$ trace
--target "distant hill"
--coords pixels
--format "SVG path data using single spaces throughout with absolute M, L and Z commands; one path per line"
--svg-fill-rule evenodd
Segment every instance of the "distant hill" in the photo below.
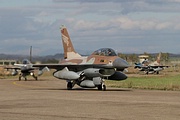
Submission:
M 169 57 L 172 58 L 180 58 L 180 54 L 169 53 Z M 160 53 L 147 53 L 150 55 L 155 57 Z M 141 54 L 129 53 L 126 54 L 125 52 L 125 55 L 129 55 L 134 54 L 138 56 L 141 55 L 143 55 L 143 53 Z
M 61 59 L 63 59 L 64 55 L 65 54 L 56 54 L 54 55 L 40 56 L 32 56 L 32 62 L 34 62 L 38 61 L 44 63 L 48 62 L 49 61 L 55 61 L 53 62 L 58 61 Z M 26 55 L 14 55 L 4 54 L 0 54 L 0 59 L 3 60 L 1 59 L 6 60 L 13 60 L 22 61 L 24 59 L 30 59 L 30 56 Z
M 63 59 L 64 55 L 65 54 L 60 53 L 62 54 L 49 55 L 43 56 L 32 56 L 32 62 L 36 62 L 38 61 L 42 63 L 52 63 L 57 62 L 62 59 Z M 31 58 L 27 55 L 12 55 L 4 54 L 0 54 L 0 59 L 3 60 L 1 59 L 6 60 L 13 60 L 22 61 L 24 59 L 29 59 Z M 172 59 L 180 59 L 180 54 L 175 54 L 169 53 L 169 58 Z M 150 53 L 150 55 L 154 56 L 154 57 L 159 53 Z M 141 54 L 136 54 L 137 56 L 139 55 L 143 55 Z M 125 55 L 130 55 L 130 53 L 129 53 Z

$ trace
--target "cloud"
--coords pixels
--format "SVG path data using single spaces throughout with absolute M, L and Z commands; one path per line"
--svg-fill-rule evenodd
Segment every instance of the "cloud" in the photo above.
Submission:
M 98 49 L 100 47 L 111 47 L 123 52 L 130 51 L 142 51 L 147 50 L 151 51 L 166 48 L 152 41 L 158 41 L 165 46 L 168 45 L 162 40 L 175 40 L 178 44 L 179 37 L 180 25 L 179 21 L 180 15 L 179 0 L 111 0 L 113 1 L 105 0 L 52 0 L 52 2 L 27 5 L 26 6 L 0 7 L 0 42 L 4 41 L 4 45 L 0 45 L 1 49 L 4 48 L 2 52 L 13 51 L 11 52 L 17 51 L 20 53 L 29 46 L 34 46 L 38 54 L 50 53 L 50 51 L 59 51 L 62 47 L 61 42 L 61 38 L 59 30 L 60 25 L 64 24 L 68 29 L 72 38 L 75 48 L 90 50 Z M 171 46 L 165 49 L 172 48 L 171 51 L 175 51 Z
M 178 21 L 173 18 L 170 20 L 165 20 L 163 21 L 155 19 L 144 19 L 138 20 L 130 18 L 125 16 L 120 16 L 122 17 L 119 17 L 107 20 L 101 21 L 90 21 L 86 20 L 70 19 L 65 20 L 67 25 L 74 27 L 72 28 L 77 29 L 81 31 L 87 30 L 85 31 L 98 30 L 109 30 L 112 28 L 117 30 L 115 31 L 122 30 L 128 30 L 132 31 L 137 30 L 141 30 L 143 31 L 148 30 L 146 31 L 153 30 L 159 31 L 162 30 L 178 30 L 179 27 L 176 27 L 180 25 Z

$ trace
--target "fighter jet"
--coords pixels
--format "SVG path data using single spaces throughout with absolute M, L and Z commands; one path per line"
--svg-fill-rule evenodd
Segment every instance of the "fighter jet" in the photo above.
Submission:
M 19 72 L 19 82 L 23 76 L 24 80 L 25 78 L 25 82 L 27 80 L 27 76 L 30 75 L 36 80 L 38 80 L 38 77 L 34 75 L 35 70 L 39 70 L 38 75 L 39 76 L 43 74 L 43 72 L 47 70 L 48 71 L 50 70 L 46 67 L 45 67 L 41 69 L 37 68 L 38 67 L 33 67 L 33 65 L 28 59 L 24 59 L 22 62 L 22 64 L 14 64 L 14 66 L 12 67 L 5 67 L 7 70 L 12 69 L 13 69 L 12 73 L 10 73 L 14 76 L 18 75 Z
M 161 54 L 160 52 L 159 54 L 156 61 L 155 61 L 151 63 L 149 61 L 147 58 L 143 58 L 145 59 L 140 61 L 143 61 L 140 63 L 135 63 L 135 67 L 133 68 L 140 70 L 138 71 L 143 71 L 147 74 L 153 74 L 154 73 L 159 74 L 160 71 L 164 70 L 164 68 L 166 68 L 170 66 L 165 66 L 160 64 Z
M 98 90 L 106 90 L 105 79 L 112 80 L 117 80 L 119 81 L 127 79 L 127 77 L 122 71 L 127 68 L 129 67 L 128 63 L 124 60 L 118 57 L 114 50 L 110 48 L 102 48 L 97 50 L 93 52 L 90 56 L 84 57 L 77 53 L 74 48 L 71 40 L 66 27 L 62 25 L 61 30 L 62 41 L 64 49 L 64 60 L 62 60 L 57 64 L 41 64 L 37 65 L 37 64 L 33 65 L 33 67 L 45 67 L 45 66 L 51 69 L 56 69 L 56 70 L 53 74 L 53 76 L 59 79 L 68 81 L 67 82 L 67 89 L 70 90 L 75 86 L 73 85 L 77 85 L 84 88 L 98 88 Z

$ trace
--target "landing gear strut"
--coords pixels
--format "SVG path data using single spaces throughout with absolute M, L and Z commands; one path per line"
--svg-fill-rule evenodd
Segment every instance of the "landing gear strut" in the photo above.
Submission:
M 35 80 L 38 80 L 38 77 L 36 76 L 35 75 L 32 71 L 30 74 Z
M 73 88 L 72 83 L 73 82 L 68 82 L 67 85 L 67 90 L 72 90 L 72 86 Z
M 21 81 L 21 78 L 24 77 L 25 81 L 27 80 L 26 76 L 22 75 L 24 74 L 19 74 L 19 81 Z
M 26 76 L 19 75 L 19 81 L 21 81 L 21 78 L 24 77 L 24 80 L 27 81 L 27 80 Z
M 37 80 L 38 80 L 37 76 L 33 75 L 34 79 Z

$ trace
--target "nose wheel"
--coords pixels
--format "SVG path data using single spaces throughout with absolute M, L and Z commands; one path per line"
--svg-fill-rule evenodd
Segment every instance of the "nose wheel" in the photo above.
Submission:
M 106 89 L 105 80 L 103 79 L 101 79 L 101 84 L 97 86 L 98 90 L 101 90 L 106 91 Z

